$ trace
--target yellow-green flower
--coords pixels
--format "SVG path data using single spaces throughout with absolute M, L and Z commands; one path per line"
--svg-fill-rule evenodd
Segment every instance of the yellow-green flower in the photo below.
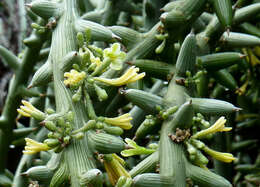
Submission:
M 126 52 L 125 54 L 124 52 L 120 50 L 120 45 L 119 43 L 115 43 L 109 48 L 104 49 L 104 60 L 108 60 L 112 63 L 110 63 L 110 67 L 115 70 L 120 70 L 122 67 L 123 60 L 124 60 L 126 56 Z
M 20 109 L 17 109 L 17 112 L 23 116 L 26 117 L 32 117 L 38 120 L 44 120 L 46 116 L 45 114 L 36 108 L 30 103 L 24 100 L 22 100 L 22 104 L 25 106 L 20 106 Z
M 225 117 L 221 116 L 223 117 L 221 117 L 210 127 L 206 129 L 202 130 L 198 132 L 194 135 L 193 134 L 192 138 L 201 138 L 207 136 L 207 135 L 212 134 L 218 132 L 229 131 L 233 129 L 230 127 L 225 127 L 226 120 Z
M 26 143 L 25 150 L 22 152 L 25 154 L 33 154 L 37 153 L 41 151 L 47 151 L 51 149 L 47 144 L 41 143 L 36 141 L 29 138 L 25 138 Z
M 129 113 L 126 113 L 126 114 L 113 118 L 105 118 L 104 121 L 109 124 L 112 125 L 120 127 L 123 129 L 126 129 L 127 130 L 132 128 L 132 126 L 130 122 L 133 118 L 131 117 Z
M 73 69 L 69 72 L 64 73 L 64 77 L 68 79 L 64 80 L 64 84 L 67 86 L 77 86 L 81 84 L 82 82 L 86 77 L 86 73 L 84 72 L 79 72 L 74 69 Z
M 117 86 L 121 86 L 126 84 L 131 83 L 143 78 L 145 75 L 145 73 L 138 74 L 139 68 L 136 68 L 133 66 L 129 68 L 121 77 L 113 79 L 109 79 L 100 77 L 94 77 L 94 80 L 102 82 L 110 85 Z
M 122 151 L 121 150 L 121 155 L 125 157 L 127 157 L 137 155 L 147 154 L 151 154 L 157 150 L 155 149 L 148 149 L 144 147 L 138 146 L 135 141 L 132 140 L 128 138 L 126 138 L 125 141 L 129 147 L 130 148 Z
M 92 63 L 96 64 L 96 67 L 99 67 L 101 64 L 102 63 L 99 57 L 94 57 L 94 56 L 90 58 L 91 62 Z
M 115 154 L 107 154 L 109 155 L 104 155 L 104 166 L 109 178 L 109 180 L 113 186 L 115 185 L 118 180 L 121 176 L 124 176 L 128 178 L 131 178 L 130 174 L 128 173 L 124 167 L 124 160 Z
M 235 160 L 236 159 L 232 154 L 228 153 L 217 152 L 217 151 L 211 149 L 206 146 L 203 149 L 207 154 L 220 161 L 224 162 L 229 163 Z

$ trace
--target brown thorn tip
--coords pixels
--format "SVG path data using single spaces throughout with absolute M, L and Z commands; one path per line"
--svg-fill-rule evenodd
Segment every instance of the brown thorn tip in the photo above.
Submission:
M 240 58 L 243 58 L 247 56 L 246 54 L 242 54 L 241 53 Z
M 26 7 L 31 8 L 32 8 L 32 4 L 28 3 L 30 4 L 25 4 Z
M 227 31 L 227 36 L 229 36 L 230 32 L 230 28 L 228 27 L 227 26 L 226 33 Z
M 127 62 L 126 63 L 126 64 L 131 65 L 133 65 L 133 63 L 129 61 Z
M 27 176 L 29 175 L 25 172 L 20 174 L 22 176 Z
M 31 84 L 26 88 L 29 89 L 33 87 L 33 85 Z
M 41 121 L 39 124 L 42 126 L 45 126 L 45 121 Z
M 243 110 L 242 108 L 236 107 L 232 110 L 236 112 Z

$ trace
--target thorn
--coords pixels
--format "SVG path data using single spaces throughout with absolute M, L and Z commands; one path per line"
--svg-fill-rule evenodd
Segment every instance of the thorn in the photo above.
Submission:
M 31 84 L 26 88 L 29 89 L 33 87 L 33 85 Z
M 243 110 L 242 108 L 236 107 L 232 110 L 236 112 Z
M 25 7 L 32 8 L 32 4 L 28 3 L 30 4 L 25 4 Z
M 45 126 L 45 121 L 41 121 L 39 124 L 42 126 Z
M 24 173 L 19 174 L 22 176 L 28 176 L 28 173 L 24 172 Z
M 42 93 L 38 95 L 41 97 L 46 97 L 48 95 L 46 94 L 42 94 Z
M 189 104 L 192 104 L 192 99 L 190 99 Z
M 137 139 L 136 135 L 131 139 L 134 141 Z
M 132 62 L 126 62 L 126 64 L 130 65 L 134 65 L 133 64 Z
M 246 57 L 248 55 L 242 54 L 240 54 L 240 57 L 241 59 Z
M 166 11 L 162 8 L 158 11 L 163 12 L 164 12 Z
M 74 56 L 78 56 L 78 52 L 76 52 L 75 51 Z
M 227 36 L 229 36 L 230 32 L 230 28 L 228 27 L 226 28 Z
M 112 38 L 118 40 L 118 41 L 122 41 L 122 39 L 118 36 L 113 33 L 112 34 Z

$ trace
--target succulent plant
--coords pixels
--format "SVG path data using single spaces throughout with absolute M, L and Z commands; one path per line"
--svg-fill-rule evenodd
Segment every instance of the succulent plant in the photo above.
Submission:
M 259 93 L 260 36 L 259 23 L 260 1 L 202 0 L 153 1 L 149 0 L 118 1 L 112 0 L 34 0 L 18 8 L 21 12 L 25 11 L 32 22 L 32 33 L 19 44 L 19 57 L 0 44 L 0 58 L 14 73 L 9 85 L 8 94 L 0 118 L 0 186 L 47 186 L 100 187 L 105 186 L 128 187 L 178 187 L 195 186 L 224 187 L 250 185 L 259 185 L 259 158 L 243 150 L 251 145 L 257 156 L 257 136 L 250 137 L 250 133 L 259 121 Z M 22 156 L 13 176 L 7 167 L 10 145 L 15 146 L 25 146 Z M 24 18 L 21 14 L 19 43 L 24 35 Z M 24 125 L 23 117 L 30 119 L 29 125 Z M 242 134 L 240 130 L 249 128 L 250 132 Z M 7 39 L 0 36 L 0 42 Z M 10 2 L 5 0 L 1 5 Z

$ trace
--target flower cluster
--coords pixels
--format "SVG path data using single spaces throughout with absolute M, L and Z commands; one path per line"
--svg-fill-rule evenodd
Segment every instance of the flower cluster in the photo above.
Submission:
M 189 154 L 190 161 L 199 166 L 205 169 L 208 162 L 208 159 L 203 155 L 202 151 L 216 159 L 223 162 L 227 162 L 228 163 L 233 161 L 236 159 L 232 154 L 219 152 L 211 149 L 198 139 L 202 139 L 208 137 L 213 134 L 219 132 L 224 132 L 232 130 L 232 128 L 230 127 L 225 127 L 226 119 L 222 116 L 211 126 L 196 133 L 187 141 L 185 143 L 187 150 Z M 205 120 L 201 120 L 204 122 L 205 124 Z
M 79 72 L 74 69 L 73 69 L 69 72 L 64 73 L 64 77 L 68 79 L 64 80 L 64 84 L 67 86 L 71 86 L 76 87 L 82 84 L 83 81 L 86 77 L 86 73 L 82 71 L 83 72 Z

